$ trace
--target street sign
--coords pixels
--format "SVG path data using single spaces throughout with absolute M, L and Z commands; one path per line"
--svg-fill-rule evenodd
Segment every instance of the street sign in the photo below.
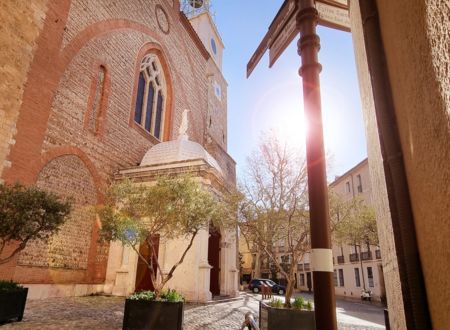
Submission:
M 350 32 L 350 19 L 348 9 L 344 9 L 340 7 L 334 6 L 324 2 L 316 1 L 316 8 L 319 14 L 319 24 L 328 27 Z
M 296 19 L 298 10 L 297 0 L 285 0 L 282 6 L 269 27 L 268 31 L 247 65 L 247 76 L 248 78 L 265 53 L 269 48 L 269 67 L 272 67 L 279 57 L 289 45 L 298 33 L 296 23 Z M 345 31 L 350 31 L 350 21 L 348 9 L 348 0 L 316 0 L 316 8 L 319 14 L 319 24 L 325 26 Z
M 272 45 L 276 40 L 278 36 L 283 30 L 287 22 L 293 17 L 295 22 L 295 15 L 297 11 L 297 0 L 285 0 L 283 4 L 272 22 L 269 27 L 268 31 L 247 65 L 247 77 L 249 77 L 251 73 L 258 63 L 264 54 Z M 284 47 L 279 55 L 283 52 L 286 47 Z
M 295 37 L 299 33 L 297 29 L 296 22 L 296 16 L 294 13 L 289 19 L 281 31 L 269 47 L 269 68 L 273 66 L 273 65 L 279 57 L 289 45 Z
M 316 0 L 316 2 L 326 3 L 333 6 L 337 7 L 341 7 L 345 9 L 348 9 L 348 0 Z

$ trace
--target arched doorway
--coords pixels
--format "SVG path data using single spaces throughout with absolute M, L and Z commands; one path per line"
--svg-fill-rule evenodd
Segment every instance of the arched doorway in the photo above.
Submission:
M 212 267 L 210 271 L 210 291 L 214 297 L 214 295 L 220 295 L 220 244 L 221 238 L 220 231 L 216 228 L 210 227 L 209 231 L 208 250 L 208 263 Z
M 136 292 L 146 290 L 154 290 L 151 280 L 151 276 L 150 271 L 145 262 L 138 257 L 138 262 L 136 274 L 135 290 Z M 153 245 L 153 249 L 155 252 L 155 256 L 153 256 L 153 270 L 156 274 L 157 270 L 156 259 L 158 258 L 159 246 L 159 236 L 155 236 L 151 241 Z M 152 252 L 151 246 L 145 242 L 140 247 L 139 253 L 147 260 L 150 260 Z

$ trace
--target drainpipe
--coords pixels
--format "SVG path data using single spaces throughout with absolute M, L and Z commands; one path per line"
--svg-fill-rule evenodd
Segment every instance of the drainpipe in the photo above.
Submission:
M 428 329 L 432 328 L 422 270 L 417 243 L 413 216 L 398 129 L 392 93 L 380 28 L 377 5 L 375 0 L 359 0 L 363 28 L 364 40 L 370 74 L 374 104 L 383 161 L 383 166 L 387 189 L 393 229 L 396 253 L 397 257 L 406 323 L 408 329 Z

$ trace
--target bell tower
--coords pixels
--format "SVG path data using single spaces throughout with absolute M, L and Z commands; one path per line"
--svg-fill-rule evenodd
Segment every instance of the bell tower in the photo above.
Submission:
M 181 5 L 181 9 L 189 19 L 190 19 L 195 16 L 204 12 L 209 12 L 211 7 L 210 0 L 182 0 Z
M 216 159 L 220 159 L 221 155 L 219 149 L 227 151 L 227 82 L 223 76 L 222 67 L 222 60 L 224 45 L 221 38 L 214 21 L 214 15 L 212 11 L 212 0 L 181 0 L 181 9 L 189 20 L 193 28 L 202 42 L 204 46 L 210 55 L 206 71 L 208 82 L 208 103 L 207 112 L 205 118 L 205 147 Z
M 205 47 L 220 70 L 222 69 L 222 58 L 224 46 L 220 35 L 214 22 L 212 9 L 211 0 L 181 0 L 181 9 L 189 20 L 194 29 L 200 38 Z

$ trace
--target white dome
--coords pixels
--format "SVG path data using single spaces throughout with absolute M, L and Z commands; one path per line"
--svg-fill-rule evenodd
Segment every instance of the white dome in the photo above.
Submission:
M 150 148 L 144 156 L 140 164 L 141 167 L 145 166 L 166 164 L 169 163 L 201 159 L 205 161 L 222 175 L 222 171 L 216 160 L 198 143 L 184 139 L 178 138 L 180 139 L 160 143 Z

